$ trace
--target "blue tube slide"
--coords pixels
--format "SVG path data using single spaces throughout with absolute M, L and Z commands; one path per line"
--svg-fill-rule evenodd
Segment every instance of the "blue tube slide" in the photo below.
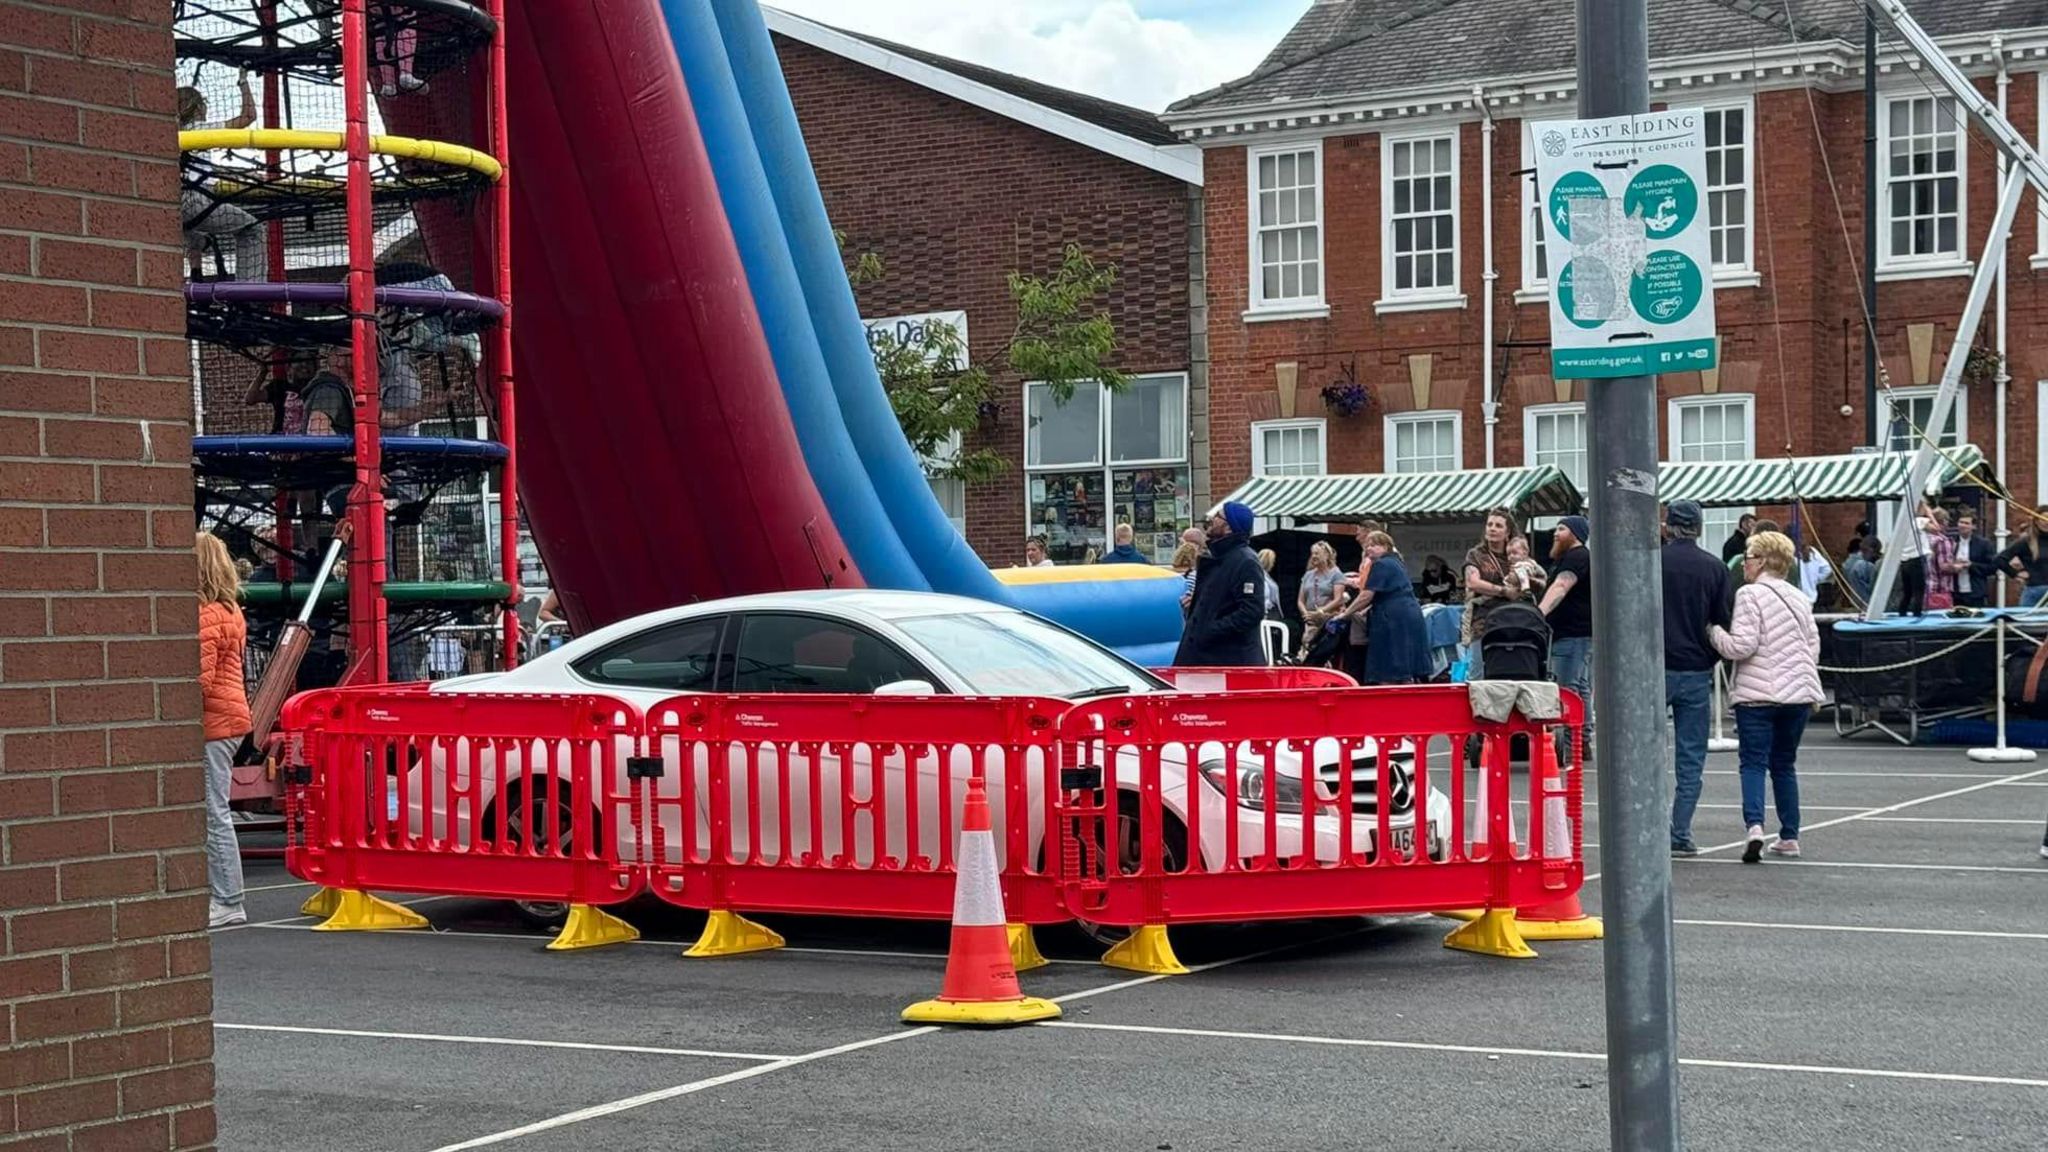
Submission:
M 920 466 L 905 441 L 880 382 L 769 34 L 754 0 L 711 0 L 730 73 L 737 87 L 778 218 L 845 426 L 883 510 L 932 589 L 1016 606 L 1061 622 L 1144 663 L 1168 664 L 1181 629 L 1179 578 L 1009 586 L 998 582 L 940 511 Z M 667 9 L 698 7 L 683 0 L 665 0 Z M 691 56 L 684 56 L 685 73 L 693 72 Z M 700 99 L 700 116 L 713 115 Z M 806 457 L 815 457 L 807 439 Z
M 921 591 L 933 586 L 892 521 L 832 391 L 833 383 L 813 324 L 783 222 L 777 216 L 767 173 L 711 12 L 701 0 L 662 0 L 661 7 L 726 215 L 747 277 L 744 285 L 702 287 L 706 290 L 751 290 L 806 465 L 848 550 L 869 587 Z M 837 263 L 827 226 L 824 249 Z M 895 431 L 900 452 L 909 455 L 899 429 Z

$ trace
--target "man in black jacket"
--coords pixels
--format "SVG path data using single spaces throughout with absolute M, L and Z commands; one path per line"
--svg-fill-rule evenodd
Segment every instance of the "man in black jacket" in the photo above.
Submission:
M 1251 507 L 1232 501 L 1210 516 L 1205 529 L 1209 552 L 1198 561 L 1195 592 L 1188 619 L 1173 665 L 1180 667 L 1258 666 L 1266 663 L 1259 630 L 1265 613 L 1265 573 L 1248 541 L 1255 517 Z
M 1956 559 L 1967 562 L 1968 568 L 1956 574 L 1954 601 L 1957 605 L 1981 608 L 1987 606 L 1997 569 L 1995 551 L 1990 541 L 1977 533 L 1975 514 L 1966 510 L 1957 516 L 1958 538 L 1956 542 Z
M 1702 784 L 1712 706 L 1712 674 L 1720 658 L 1707 636 L 1712 625 L 1727 627 L 1731 621 L 1729 570 L 1698 545 L 1704 516 L 1697 502 L 1682 500 L 1671 503 L 1666 510 L 1667 541 L 1660 553 L 1663 599 L 1665 681 L 1668 707 L 1672 715 L 1676 774 L 1670 833 L 1671 853 L 1678 856 L 1697 856 L 1691 827 Z

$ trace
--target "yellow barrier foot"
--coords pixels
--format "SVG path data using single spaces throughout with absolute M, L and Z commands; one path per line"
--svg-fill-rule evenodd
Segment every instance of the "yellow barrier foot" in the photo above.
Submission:
M 1037 948 L 1032 928 L 1027 924 L 1010 923 L 1006 927 L 1010 954 L 1014 969 L 1019 973 L 1046 966 L 1050 963 Z
M 770 950 L 784 946 L 785 940 L 780 935 L 729 910 L 712 910 L 700 937 L 683 955 L 690 957 L 718 957 Z
M 325 921 L 314 927 L 315 931 L 386 931 L 429 927 L 429 921 L 416 911 L 359 890 L 338 890 L 335 910 Z
M 1179 962 L 1172 948 L 1164 924 L 1136 926 L 1131 935 L 1103 956 L 1102 963 L 1107 966 L 1144 973 L 1162 975 L 1186 974 L 1189 970 Z
M 630 942 L 640 938 L 640 933 L 635 927 L 598 907 L 585 904 L 571 904 L 568 917 L 558 935 L 545 948 L 550 951 L 577 950 Z
M 1519 934 L 1526 940 L 1559 941 L 1584 941 L 1604 939 L 1604 924 L 1600 917 L 1584 915 L 1576 918 L 1563 920 L 1527 920 L 1518 918 L 1515 923 Z
M 1444 947 L 1484 955 L 1512 958 L 1532 958 L 1538 954 L 1528 947 L 1519 931 L 1513 911 L 1506 909 L 1488 909 L 1478 918 L 1451 932 L 1444 940 Z
M 948 1001 L 936 999 L 919 1002 L 905 1009 L 900 1018 L 907 1023 L 980 1026 L 1014 1025 L 1059 1018 L 1062 1014 L 1060 1006 L 1048 1000 L 1035 997 L 1022 997 L 1014 1000 L 982 1002 Z
M 1431 913 L 1437 917 L 1460 921 L 1469 922 L 1479 919 L 1484 913 L 1484 909 L 1473 908 L 1475 909 L 1462 909 L 1442 910 Z
M 301 905 L 299 912 L 301 916 L 325 919 L 331 917 L 338 908 L 340 900 L 340 891 L 334 888 L 322 886 Z

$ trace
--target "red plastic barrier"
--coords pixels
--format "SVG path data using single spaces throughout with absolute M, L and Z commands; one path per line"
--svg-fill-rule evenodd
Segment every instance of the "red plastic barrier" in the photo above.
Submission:
M 677 697 L 649 710 L 648 751 L 664 764 L 661 777 L 640 782 L 656 849 L 649 886 L 660 898 L 686 907 L 947 919 L 953 907 L 953 851 L 969 776 L 980 774 L 987 784 L 1003 871 L 1005 906 L 1012 921 L 1043 923 L 1066 919 L 1053 881 L 1039 865 L 1054 798 L 1053 747 L 1065 701 L 1028 698 L 772 696 Z
M 603 905 L 646 890 L 691 908 L 945 919 L 953 908 L 953 853 L 968 779 L 980 775 L 990 790 L 1009 919 L 1037 924 L 1077 917 L 1117 924 L 1256 920 L 1546 904 L 1581 886 L 1579 773 L 1510 772 L 1513 745 L 1547 751 L 1558 724 L 1475 721 L 1462 686 L 1160 693 L 1095 700 L 809 696 L 678 696 L 648 711 L 599 695 L 472 695 L 397 689 L 340 689 L 304 694 L 287 704 L 289 869 L 298 877 L 328 885 Z M 1568 693 L 1564 720 L 1575 764 L 1583 706 Z
M 1557 784 L 1570 843 L 1546 844 L 1546 822 L 1557 840 L 1559 824 L 1539 818 L 1518 830 L 1510 800 L 1545 810 L 1525 776 L 1519 796 L 1509 758 L 1513 737 L 1550 741 L 1553 730 L 1518 716 L 1499 724 L 1475 720 L 1462 686 L 1415 687 L 1119 697 L 1080 704 L 1063 719 L 1061 761 L 1071 788 L 1062 797 L 1064 903 L 1074 914 L 1107 923 L 1130 924 L 1316 917 L 1537 904 L 1576 890 L 1583 881 L 1577 773 Z M 1575 749 L 1583 705 L 1566 693 L 1566 723 Z M 1482 750 L 1476 775 L 1464 768 L 1466 739 L 1476 735 Z
M 1358 687 L 1357 682 L 1341 671 L 1320 667 L 1283 665 L 1218 668 L 1155 668 L 1153 673 L 1185 692 L 1227 692 Z
M 289 700 L 281 721 L 287 734 L 287 868 L 299 878 L 337 888 L 419 891 L 548 902 L 611 903 L 641 890 L 646 874 L 619 851 L 639 827 L 628 809 L 627 767 L 640 743 L 644 720 L 633 705 L 605 696 L 441 694 L 388 686 L 311 692 Z

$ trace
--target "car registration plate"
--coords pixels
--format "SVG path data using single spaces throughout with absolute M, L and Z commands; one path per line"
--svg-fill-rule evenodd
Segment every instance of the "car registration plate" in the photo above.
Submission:
M 1397 854 L 1405 856 L 1413 856 L 1415 840 L 1413 828 L 1392 829 L 1392 840 Z

